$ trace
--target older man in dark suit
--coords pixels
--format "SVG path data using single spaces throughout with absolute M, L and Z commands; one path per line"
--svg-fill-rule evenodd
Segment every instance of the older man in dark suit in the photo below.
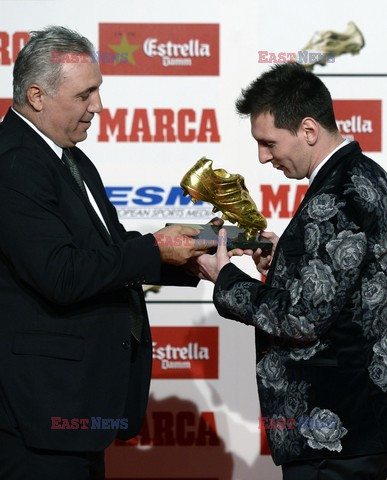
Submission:
M 93 118 L 102 108 L 99 90 L 102 80 L 98 64 L 92 61 L 92 44 L 79 34 L 61 27 L 52 27 L 34 33 L 17 58 L 14 69 L 14 101 L 0 128 L 0 478 L 12 480 L 104 479 L 103 449 L 116 437 L 129 438 L 137 433 L 142 423 L 148 396 L 151 371 L 152 346 L 142 287 L 144 283 L 156 283 L 195 286 L 198 280 L 181 267 L 190 258 L 201 254 L 192 237 L 198 231 L 187 227 L 171 226 L 156 233 L 185 239 L 173 245 L 156 245 L 154 236 L 125 231 L 106 196 L 102 182 L 93 164 L 75 145 L 85 139 Z
M 320 79 L 297 64 L 282 64 L 262 75 L 247 88 L 237 103 L 238 113 L 250 115 L 253 136 L 257 142 L 260 162 L 271 165 L 289 178 L 309 178 L 310 186 L 294 217 L 279 240 L 273 233 L 263 233 L 277 246 L 271 256 L 263 256 L 260 249 L 253 254 L 259 272 L 267 276 L 266 283 L 253 279 L 230 263 L 222 240 L 216 256 L 203 255 L 196 260 L 202 268 L 201 276 L 215 282 L 214 301 L 220 314 L 255 327 L 256 334 L 257 378 L 262 414 L 261 427 L 267 429 L 268 440 L 274 462 L 283 466 L 284 480 L 334 480 L 363 479 L 386 480 L 387 469 L 387 176 L 383 168 L 364 155 L 357 142 L 344 141 L 337 129 L 330 94 Z

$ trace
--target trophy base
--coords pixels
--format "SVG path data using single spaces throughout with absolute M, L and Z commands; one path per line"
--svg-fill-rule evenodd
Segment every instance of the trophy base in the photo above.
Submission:
M 266 255 L 269 254 L 272 249 L 272 242 L 258 234 L 254 238 L 247 240 L 244 234 L 244 230 L 235 226 L 225 225 L 221 227 L 210 224 L 178 224 L 180 225 L 192 227 L 200 230 L 200 233 L 194 237 L 200 244 L 202 246 L 213 246 L 217 245 L 218 233 L 221 228 L 227 229 L 227 249 L 230 250 L 237 248 L 245 250 L 250 249 L 254 251 L 260 248 Z M 216 251 L 216 247 L 209 250 L 211 251 L 209 252 Z M 166 226 L 174 225 L 174 223 L 167 223 Z

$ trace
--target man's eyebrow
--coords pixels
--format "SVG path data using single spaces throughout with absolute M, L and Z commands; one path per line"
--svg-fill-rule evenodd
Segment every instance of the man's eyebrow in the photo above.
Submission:
M 82 91 L 77 93 L 77 95 L 80 95 L 85 94 L 98 89 L 101 86 L 99 85 L 94 85 L 92 86 L 87 88 Z
M 275 140 L 265 139 L 259 138 L 255 138 L 255 139 L 258 143 L 267 144 L 276 143 Z

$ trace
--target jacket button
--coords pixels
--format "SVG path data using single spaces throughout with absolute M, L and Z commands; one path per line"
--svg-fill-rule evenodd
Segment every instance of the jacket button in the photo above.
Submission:
M 126 350 L 130 349 L 130 341 L 128 340 L 124 340 L 122 343 L 122 347 L 125 351 Z

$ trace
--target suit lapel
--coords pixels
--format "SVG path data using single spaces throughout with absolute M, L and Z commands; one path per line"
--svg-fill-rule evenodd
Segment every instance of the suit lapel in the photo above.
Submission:
M 109 244 L 113 243 L 112 238 L 109 232 L 101 220 L 94 208 L 90 202 L 85 196 L 77 184 L 69 169 L 61 162 L 62 166 L 61 170 L 65 179 L 74 192 L 76 193 L 83 203 L 94 225 L 104 239 Z M 78 162 L 78 167 L 84 180 L 97 203 L 100 210 L 106 223 L 106 213 L 101 210 L 100 203 L 102 202 L 98 202 L 96 198 L 96 188 L 94 188 L 94 184 L 91 188 L 92 183 L 89 178 L 85 177 L 85 174 Z M 72 151 L 74 157 L 78 160 L 77 155 Z
M 112 243 L 112 237 L 106 229 L 98 215 L 91 204 L 80 189 L 70 171 L 57 155 L 42 137 L 37 133 L 24 121 L 15 113 L 10 109 L 3 121 L 11 126 L 10 127 L 23 132 L 22 142 L 30 145 L 45 153 L 48 161 L 53 163 L 69 186 L 80 199 L 83 203 L 93 223 L 100 234 L 108 244 Z M 100 197 L 99 189 L 94 186 L 90 189 L 89 182 L 86 176 L 86 182 L 98 204 L 105 221 L 109 217 L 106 213 L 106 209 L 101 201 L 97 201 L 96 197 Z M 72 150 L 76 158 L 79 159 L 75 152 Z M 107 223 L 110 229 L 110 219 Z M 82 176 L 85 172 L 81 169 Z
M 322 184 L 331 170 L 335 168 L 338 162 L 345 161 L 343 158 L 350 154 L 356 153 L 361 151 L 359 144 L 355 141 L 354 141 L 340 149 L 334 154 L 332 156 L 317 174 L 312 184 L 308 189 L 304 197 L 295 214 L 281 236 L 272 261 L 273 266 L 276 264 L 279 248 L 286 233 L 291 227 L 310 200 L 319 190 Z M 266 281 L 270 284 L 274 272 L 274 268 L 270 268 Z
M 359 152 L 361 151 L 358 142 L 354 141 L 349 144 L 343 147 L 336 152 L 327 162 L 321 169 L 317 174 L 312 184 L 308 189 L 305 196 L 298 209 L 296 214 L 304 208 L 304 206 L 315 193 L 319 190 L 321 185 L 325 180 L 329 172 L 335 168 L 338 162 L 342 161 L 343 157 L 347 156 L 348 154 L 352 154 L 357 151 Z
M 94 199 L 97 204 L 100 211 L 108 228 L 110 233 L 109 237 L 110 239 L 110 243 L 112 243 L 112 239 L 117 242 L 121 241 L 121 236 L 116 229 L 115 225 L 111 220 L 108 211 L 106 207 L 106 200 L 104 197 L 104 193 L 98 185 L 96 185 L 90 175 L 89 176 L 83 167 L 81 161 L 78 165 L 81 172 L 83 178 Z M 95 216 L 97 216 L 99 222 L 101 222 L 93 207 L 91 205 L 91 209 Z M 106 228 L 104 227 L 104 231 L 106 232 Z

